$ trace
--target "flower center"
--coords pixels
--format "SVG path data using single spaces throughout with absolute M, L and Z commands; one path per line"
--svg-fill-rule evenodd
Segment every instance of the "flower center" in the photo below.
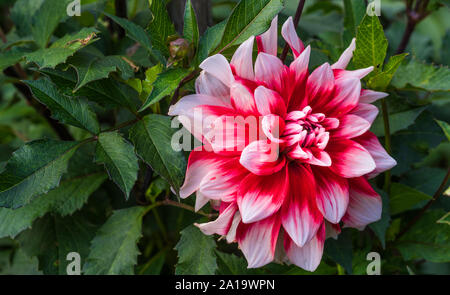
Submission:
M 291 159 L 311 159 L 313 150 L 324 150 L 328 143 L 330 136 L 328 130 L 336 128 L 339 124 L 339 121 L 335 118 L 328 118 L 322 113 L 313 113 L 310 106 L 306 106 L 302 111 L 293 111 L 287 114 L 285 121 L 285 127 L 281 137 L 279 138 L 283 140 L 283 142 L 281 150 Z

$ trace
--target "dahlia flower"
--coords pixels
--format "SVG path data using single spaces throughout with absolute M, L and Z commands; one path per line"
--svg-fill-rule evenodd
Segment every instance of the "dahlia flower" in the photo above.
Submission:
M 361 79 L 372 71 L 372 67 L 351 71 L 345 70 L 355 50 L 355 39 L 332 66 L 326 62 L 310 73 L 308 67 L 311 47 L 305 47 L 297 35 L 292 19 L 288 19 L 282 27 L 282 35 L 291 48 L 295 60 L 287 67 L 277 56 L 277 17 L 268 31 L 256 38 L 258 53 L 254 67 L 252 57 L 254 40 L 253 36 L 240 45 L 229 63 L 223 55 L 217 54 L 206 59 L 200 66 L 202 71 L 196 82 L 196 94 L 186 96 L 170 108 L 169 114 L 178 116 L 179 120 L 202 144 L 190 153 L 185 182 L 180 191 L 181 198 L 185 198 L 196 192 L 196 211 L 209 201 L 219 212 L 218 218 L 211 222 L 197 225 L 203 233 L 223 235 L 229 243 L 237 242 L 247 261 L 249 268 L 260 267 L 273 261 L 288 262 L 313 272 L 321 262 L 325 238 L 338 236 L 340 225 L 361 229 L 380 218 L 382 205 L 381 199 L 367 180 L 397 164 L 385 151 L 375 135 L 368 131 L 378 113 L 378 108 L 370 104 L 388 94 L 361 89 Z M 256 128 L 241 120 L 228 121 L 229 117 L 258 118 Z M 256 139 L 249 136 L 251 130 L 257 130 Z

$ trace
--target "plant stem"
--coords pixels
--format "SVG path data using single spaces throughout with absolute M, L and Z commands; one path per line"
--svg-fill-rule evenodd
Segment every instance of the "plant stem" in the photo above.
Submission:
M 202 211 L 203 210 L 195 211 L 195 208 L 186 204 L 181 203 L 167 199 L 164 199 L 166 200 L 156 202 L 146 207 L 144 214 L 145 215 L 149 212 L 156 208 L 160 206 L 169 206 L 176 207 L 190 211 L 206 217 L 210 219 L 218 216 L 218 214 L 213 213 L 209 214 Z
M 396 51 L 396 54 L 399 54 L 404 52 L 409 42 L 411 36 L 415 28 L 416 24 L 415 22 L 409 20 L 411 19 L 409 17 L 408 20 L 406 28 L 401 41 Z
M 386 152 L 391 155 L 391 142 L 390 129 L 389 116 L 388 107 L 385 98 L 383 98 L 381 102 L 382 106 L 382 112 L 384 125 L 385 145 Z M 385 173 L 385 180 L 384 189 L 389 195 L 390 193 L 391 179 L 391 174 L 389 169 Z
M 200 210 L 199 211 L 195 211 L 194 207 L 190 206 L 186 204 L 173 201 L 169 199 L 166 199 L 160 202 L 164 205 L 172 206 L 184 209 L 198 214 L 209 218 L 212 218 L 217 216 L 217 214 L 209 214 L 204 212 Z
M 166 242 L 169 242 L 168 234 L 163 222 L 162 221 L 156 208 L 154 208 L 153 207 L 152 212 L 154 215 L 154 216 L 159 228 L 161 231 L 163 238 Z
M 433 196 L 433 197 L 421 210 L 414 218 L 414 219 L 409 222 L 402 231 L 398 234 L 397 239 L 398 239 L 402 236 L 409 230 L 413 227 L 413 225 L 417 223 L 417 222 L 431 206 L 443 193 L 446 187 L 447 182 L 449 181 L 450 175 L 450 168 L 449 168 L 442 182 L 437 190 Z
M 430 0 L 417 0 L 414 9 L 412 9 L 413 0 L 406 0 L 406 6 L 407 24 L 401 41 L 396 51 L 396 55 L 404 52 L 408 44 L 412 34 L 417 24 L 426 17 L 430 13 L 427 11 L 427 7 Z
M 294 28 L 297 28 L 306 0 L 300 0 L 297 8 L 296 13 L 294 17 L 293 24 L 294 22 Z M 289 45 L 286 43 L 281 56 L 280 58 L 284 63 L 284 61 L 287 56 L 288 51 L 289 49 Z

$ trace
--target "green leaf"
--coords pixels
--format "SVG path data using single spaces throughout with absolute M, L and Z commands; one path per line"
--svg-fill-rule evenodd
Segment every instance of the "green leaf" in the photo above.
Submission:
M 393 157 L 397 160 L 397 165 L 392 170 L 393 175 L 399 176 L 411 170 L 411 168 L 414 164 L 422 161 L 428 154 L 430 150 L 436 147 L 447 139 L 446 138 L 441 129 L 434 119 L 432 114 L 428 111 L 423 111 L 417 118 L 414 124 L 404 130 L 400 130 L 391 137 L 392 141 L 392 149 Z M 419 182 L 415 181 L 415 186 L 417 185 L 425 183 L 428 176 L 428 174 L 423 174 L 422 176 L 417 178 Z M 434 193 L 435 189 L 439 184 L 435 185 L 430 194 Z M 413 186 L 414 184 L 409 184 Z
M 145 73 L 145 80 L 142 80 L 142 90 L 149 96 L 153 89 L 153 85 L 156 80 L 158 76 L 162 71 L 164 67 L 160 64 L 159 64 L 147 69 Z
M 120 56 L 96 56 L 92 54 L 85 53 L 81 54 L 78 54 L 68 61 L 71 66 L 76 70 L 78 78 L 77 84 L 75 87 L 74 92 L 78 91 L 82 87 L 91 82 L 106 78 L 107 78 L 111 72 L 120 71 L 124 80 L 128 80 L 134 76 L 134 72 L 131 66 Z
M 198 52 L 197 59 L 198 59 L 197 63 L 199 64 L 211 54 L 218 46 L 222 38 L 226 24 L 226 21 L 223 21 L 211 27 L 209 27 L 201 37 L 200 39 Z
M 432 199 L 432 197 L 419 191 L 415 189 L 400 183 L 392 183 L 391 187 L 390 206 L 390 213 L 393 215 L 398 214 L 411 209 L 417 204 L 423 201 Z
M 153 52 L 151 39 L 147 33 L 143 28 L 136 24 L 124 18 L 121 18 L 105 12 L 105 15 L 110 18 L 119 25 L 126 31 L 128 37 L 133 40 L 137 42 L 153 57 L 155 57 L 155 53 Z M 165 60 L 158 59 L 162 62 Z
M 0 275 L 42 275 L 42 272 L 38 270 L 38 259 L 35 257 L 29 257 L 23 250 L 19 248 L 14 254 L 12 261 L 5 267 L 0 269 Z
M 58 65 L 65 62 L 67 58 L 71 56 L 79 50 L 92 42 L 94 37 L 97 30 L 94 28 L 84 28 L 77 33 L 65 36 L 54 43 L 48 48 L 42 48 L 38 50 L 31 53 L 25 54 L 26 62 L 33 62 L 37 64 L 40 69 L 45 68 L 54 68 Z
M 382 210 L 381 219 L 376 222 L 369 224 L 369 226 L 373 231 L 379 239 L 382 245 L 383 249 L 385 249 L 386 245 L 386 232 L 390 225 L 391 218 L 390 217 L 389 197 L 388 196 L 385 192 L 377 189 L 375 189 L 380 195 L 382 199 Z
M 184 38 L 194 45 L 194 48 L 197 48 L 198 41 L 199 39 L 199 30 L 198 28 L 196 16 L 190 0 L 188 0 L 185 5 L 184 20 L 183 34 Z
M 401 65 L 394 76 L 392 82 L 393 86 L 400 89 L 420 89 L 428 91 L 450 91 L 450 70 L 446 67 L 435 67 L 435 66 L 422 63 L 414 59 L 412 59 L 409 63 Z
M 111 108 L 120 106 L 125 107 L 131 110 L 135 110 L 136 108 L 133 97 L 136 96 L 135 100 L 139 101 L 137 94 L 131 87 L 117 82 L 112 79 L 102 79 L 104 80 L 94 81 L 83 87 L 76 92 L 76 95 L 85 97 L 89 100 L 94 101 L 103 106 Z M 63 71 L 51 69 L 42 69 L 40 71 L 49 77 L 61 89 L 65 89 L 68 95 L 72 94 L 77 82 L 76 74 L 72 70 Z
M 1 52 L 0 55 L 0 71 L 2 71 L 7 68 L 17 63 L 22 60 L 23 56 L 28 52 L 28 50 L 20 48 L 13 48 L 10 50 L 5 52 Z
M 366 12 L 366 6 L 364 2 L 359 0 L 344 0 L 344 29 L 345 27 L 344 36 L 344 44 L 349 44 L 354 36 L 356 38 L 357 30 L 358 26 L 363 18 Z
M 361 23 L 358 28 L 356 40 L 356 48 L 354 52 L 353 62 L 357 68 L 365 68 L 370 66 L 374 66 L 374 71 L 368 76 L 376 75 L 380 70 L 385 58 L 388 45 L 388 42 L 384 34 L 382 26 L 377 16 L 371 16 L 365 15 Z
M 35 98 L 40 102 L 47 106 L 51 111 L 54 118 L 64 123 L 85 129 L 93 134 L 98 134 L 100 130 L 96 115 L 87 102 L 79 98 L 73 98 L 63 95 L 56 86 L 50 81 L 46 79 L 42 79 L 38 80 L 32 80 L 24 81 L 30 88 Z
M 126 195 L 128 197 L 136 181 L 139 168 L 138 164 L 138 160 L 134 152 L 133 146 L 128 142 L 117 132 L 107 132 L 99 134 L 96 150 L 96 163 L 104 164 L 108 172 L 110 177 L 120 188 Z
M 140 275 L 160 275 L 166 258 L 166 255 L 168 248 L 165 248 L 153 257 L 146 264 L 139 268 L 138 273 Z
M 430 196 L 434 194 L 436 190 L 439 186 L 444 178 L 446 173 L 445 169 L 430 167 L 422 167 L 420 168 L 411 170 L 406 173 L 402 175 L 401 182 L 404 184 L 409 186 Z
M 76 215 L 63 218 L 56 215 L 48 215 L 43 218 L 38 220 L 33 224 L 32 228 L 22 233 L 18 238 L 24 250 L 31 256 L 37 256 L 39 260 L 39 269 L 43 270 L 45 274 L 56 274 L 67 275 L 67 265 L 71 262 L 67 260 L 67 255 L 72 252 L 76 252 L 80 254 L 82 260 L 89 254 L 89 244 L 95 234 L 97 227 L 89 222 L 85 216 L 77 213 Z
M 41 6 L 44 0 L 32 0 L 34 1 L 26 0 L 16 0 L 14 5 L 10 12 L 11 12 L 11 19 L 14 23 L 16 27 L 17 32 L 19 36 L 28 36 L 32 29 L 33 16 L 35 15 Z
M 253 274 L 264 274 L 260 269 L 248 269 L 246 260 L 233 254 L 224 253 L 217 250 L 215 252 L 217 256 L 218 267 L 217 274 L 220 275 L 232 275 Z
M 141 111 L 144 110 L 151 105 L 159 101 L 165 97 L 171 95 L 177 88 L 180 83 L 183 79 L 189 72 L 189 70 L 182 68 L 173 68 L 165 71 L 158 75 L 156 80 L 153 85 L 153 89 L 150 95 L 145 102 L 141 108 Z
M 425 213 L 417 223 L 398 240 L 397 247 L 405 260 L 410 260 L 423 259 L 437 263 L 450 262 L 450 225 L 445 223 L 439 223 L 440 218 L 446 213 L 442 210 L 433 210 Z
M 444 133 L 447 138 L 448 141 L 450 141 L 450 124 L 447 123 L 447 122 L 439 120 L 435 120 L 442 129 Z
M 217 49 L 221 51 L 231 46 L 241 44 L 253 35 L 258 35 L 267 30 L 274 17 L 280 12 L 283 7 L 283 0 L 262 0 L 258 1 L 250 0 L 242 0 L 236 5 L 228 19 L 221 42 Z
M 214 251 L 216 247 L 216 244 L 212 236 L 204 235 L 198 228 L 193 225 L 190 225 L 181 232 L 181 237 L 175 248 L 178 252 L 178 261 L 175 272 L 176 275 L 210 275 L 215 274 L 217 267 L 216 257 Z
M 368 82 L 368 88 L 375 89 L 379 91 L 385 91 L 392 79 L 395 73 L 407 54 L 408 53 L 398 54 L 400 55 L 391 56 L 388 62 L 384 67 L 382 72 L 370 78 Z
M 139 250 L 136 244 L 142 236 L 142 219 L 145 211 L 145 207 L 132 207 L 130 208 L 114 211 L 112 215 L 98 231 L 95 237 L 92 241 L 88 258 L 84 267 L 84 274 L 89 275 L 129 275 L 134 274 L 134 266 L 137 262 L 137 257 L 139 254 Z
M 393 134 L 398 131 L 405 129 L 412 125 L 416 119 L 427 107 L 419 107 L 412 109 L 408 110 L 390 114 L 389 116 L 390 126 L 390 133 Z M 375 135 L 380 136 L 384 136 L 384 125 L 382 116 L 378 116 L 372 125 L 371 130 Z
M 351 232 L 347 230 L 348 231 L 344 231 L 339 235 L 337 240 L 333 239 L 327 239 L 325 243 L 324 249 L 324 253 L 333 260 L 337 263 L 344 267 L 344 268 L 348 274 L 352 274 L 352 260 L 353 252 Z
M 46 47 L 46 46 L 49 41 L 51 36 L 61 20 L 65 17 L 67 17 L 67 7 L 71 0 L 45 0 L 40 7 L 33 16 L 32 23 L 32 28 L 31 32 L 37 44 L 42 48 Z
M 44 215 L 48 212 L 54 212 L 64 216 L 71 214 L 82 207 L 89 197 L 103 182 L 107 176 L 103 173 L 97 173 L 89 175 L 76 177 L 62 181 L 59 187 L 35 199 L 25 206 L 18 209 L 0 208 L 0 237 L 9 237 L 13 238 L 18 234 L 31 226 L 34 220 Z
M 12 157 L 9 161 L 4 172 L 0 176 L 0 207 L 15 208 L 21 207 L 28 203 L 36 196 L 41 195 L 58 186 L 62 175 L 66 172 L 68 162 L 71 157 L 79 146 L 78 142 L 63 142 L 47 139 L 30 142 L 26 144 L 14 153 Z
M 152 169 L 168 181 L 171 186 L 178 192 L 183 180 L 186 167 L 186 162 L 182 151 L 174 151 L 171 144 L 172 137 L 176 130 L 171 127 L 171 121 L 170 117 L 155 114 L 146 116 L 140 121 L 134 125 L 130 131 L 130 138 L 136 149 L 137 154 L 148 164 L 152 167 Z
M 161 53 L 168 57 L 169 53 L 168 47 L 166 43 L 169 36 L 176 34 L 174 27 L 168 13 L 168 9 L 166 7 L 168 0 L 162 0 L 158 1 L 150 1 L 150 9 L 152 13 L 153 18 L 148 28 L 148 32 L 151 40 L 155 48 Z

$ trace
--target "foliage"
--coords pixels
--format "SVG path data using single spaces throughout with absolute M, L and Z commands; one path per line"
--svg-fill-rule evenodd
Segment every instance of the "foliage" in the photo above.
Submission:
M 263 33 L 278 13 L 280 23 L 295 14 L 298 1 L 288 0 L 213 0 L 211 15 L 199 15 L 194 0 L 185 1 L 183 19 L 171 19 L 166 0 L 129 0 L 127 13 L 115 10 L 115 0 L 82 0 L 82 16 L 70 17 L 65 13 L 69 0 L 11 0 L 0 3 L 0 196 L 0 274 L 66 274 L 68 252 L 77 252 L 81 254 L 83 274 L 308 274 L 298 267 L 273 263 L 259 269 L 249 269 L 237 246 L 204 234 L 192 224 L 207 221 L 214 212 L 209 205 L 203 211 L 195 213 L 193 199 L 179 201 L 178 194 L 184 179 L 188 154 L 172 150 L 171 137 L 176 131 L 167 115 L 170 104 L 183 95 L 193 93 L 199 65 L 206 57 L 220 52 L 229 58 L 236 47 L 251 36 Z M 315 274 L 365 274 L 368 251 L 381 253 L 383 274 L 417 274 L 442 273 L 450 263 L 450 236 L 448 184 L 442 184 L 444 195 L 435 195 L 449 168 L 450 85 L 447 48 L 450 43 L 450 9 L 439 1 L 433 1 L 433 9 L 415 28 L 405 53 L 396 54 L 406 23 L 404 2 L 395 0 L 383 1 L 382 17 L 367 16 L 364 1 L 354 0 L 307 1 L 297 30 L 306 45 L 311 44 L 311 68 L 326 62 L 333 64 L 355 36 L 356 48 L 350 69 L 373 66 L 376 70 L 364 79 L 365 87 L 390 94 L 378 106 L 381 112 L 371 129 L 383 143 L 390 144 L 392 154 L 399 164 L 391 171 L 391 184 L 386 186 L 389 175 L 379 175 L 370 182 L 383 198 L 382 219 L 361 231 L 345 228 L 339 238 L 326 240 L 324 258 Z M 204 30 L 199 26 L 206 17 L 216 23 Z M 187 45 L 175 52 L 173 42 L 181 38 Z M 382 109 L 389 118 L 390 134 L 386 133 Z M 285 42 L 279 38 L 279 53 Z

